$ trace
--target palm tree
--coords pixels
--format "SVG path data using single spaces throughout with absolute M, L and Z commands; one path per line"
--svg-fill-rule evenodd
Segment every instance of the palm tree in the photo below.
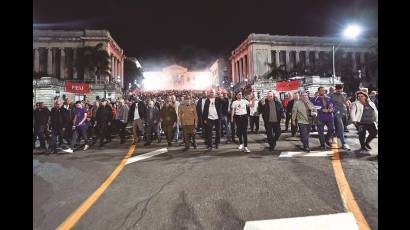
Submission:
M 270 67 L 268 72 L 264 74 L 265 78 L 267 79 L 271 78 L 277 80 L 287 80 L 289 77 L 289 73 L 286 69 L 286 65 L 283 64 L 278 67 L 273 63 L 268 63 L 266 64 Z
M 85 74 L 92 74 L 95 78 L 95 82 L 103 76 L 111 76 L 110 69 L 110 57 L 107 51 L 103 48 L 103 44 L 99 43 L 94 47 L 88 46 L 84 47 L 79 50 L 80 55 L 79 56 L 76 63 L 77 68 L 83 70 Z

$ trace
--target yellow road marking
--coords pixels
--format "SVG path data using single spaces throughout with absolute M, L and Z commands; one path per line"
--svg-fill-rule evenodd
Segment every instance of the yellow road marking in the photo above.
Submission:
M 87 211 L 99 198 L 105 191 L 119 174 L 123 169 L 128 159 L 133 153 L 135 149 L 136 145 L 131 145 L 131 146 L 127 154 L 123 159 L 118 165 L 112 173 L 95 192 L 82 203 L 79 208 L 78 208 L 61 224 L 57 228 L 57 230 L 67 230 L 72 228 L 81 218 Z
M 332 146 L 334 154 L 333 156 L 332 163 L 337 183 L 341 196 L 345 209 L 353 214 L 355 218 L 360 230 L 369 230 L 371 229 L 367 222 L 356 201 L 347 180 L 343 170 L 338 149 L 337 139 L 336 139 Z

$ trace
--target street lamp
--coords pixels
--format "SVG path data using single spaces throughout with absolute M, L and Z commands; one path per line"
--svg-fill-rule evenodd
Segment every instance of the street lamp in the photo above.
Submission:
M 360 26 L 356 25 L 349 25 L 343 32 L 343 36 L 348 39 L 352 40 L 356 40 L 357 37 L 361 34 L 362 30 Z M 335 47 L 336 46 L 332 45 L 332 60 L 333 68 L 332 81 L 332 85 L 335 86 L 335 79 L 336 75 L 335 70 Z

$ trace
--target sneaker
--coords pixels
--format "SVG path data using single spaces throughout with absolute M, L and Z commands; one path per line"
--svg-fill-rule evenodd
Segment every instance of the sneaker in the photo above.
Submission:
M 83 150 L 85 151 L 86 150 L 89 148 L 89 145 L 85 145 Z
M 326 141 L 325 144 L 331 148 L 332 148 L 332 143 L 331 143 L 328 141 Z
M 73 150 L 70 148 L 66 148 L 68 149 L 63 149 L 63 151 L 69 153 L 73 153 Z
M 370 150 L 373 149 L 371 147 L 368 143 L 364 145 L 366 146 L 365 147 Z
M 272 146 L 270 146 L 269 149 L 269 151 L 274 151 L 274 147 Z
M 328 148 L 324 145 L 323 145 L 319 147 L 323 150 L 326 150 Z
M 243 149 L 243 144 L 239 145 L 238 149 L 241 150 Z
M 218 149 L 218 144 L 215 144 L 215 149 Z
M 210 153 L 212 151 L 212 147 L 208 147 L 207 149 Z
M 244 152 L 249 153 L 250 153 L 250 150 L 246 147 L 244 147 Z
M 341 146 L 341 149 L 349 151 L 351 149 L 345 144 Z
M 304 150 L 307 154 L 308 153 L 310 152 L 310 148 L 303 148 L 303 152 Z
M 364 146 L 363 145 L 360 149 L 360 152 L 368 153 L 369 150 Z

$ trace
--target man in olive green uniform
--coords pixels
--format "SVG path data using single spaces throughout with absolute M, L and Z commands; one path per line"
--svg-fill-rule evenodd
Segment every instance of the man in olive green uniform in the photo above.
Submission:
M 173 135 L 173 129 L 176 125 L 177 119 L 177 114 L 174 107 L 171 104 L 171 99 L 169 96 L 166 100 L 166 102 L 165 106 L 161 109 L 160 113 L 160 117 L 162 122 L 161 124 L 165 134 L 168 143 L 168 147 L 169 146 L 173 145 L 171 143 Z
M 197 115 L 196 108 L 195 104 L 191 101 L 191 95 L 187 94 L 189 95 L 186 95 L 185 100 L 179 107 L 179 116 L 183 130 L 185 145 L 184 151 L 188 150 L 189 149 L 191 137 L 192 137 L 193 144 L 195 150 L 196 148 L 195 135 L 196 131 L 195 128 L 197 124 Z

